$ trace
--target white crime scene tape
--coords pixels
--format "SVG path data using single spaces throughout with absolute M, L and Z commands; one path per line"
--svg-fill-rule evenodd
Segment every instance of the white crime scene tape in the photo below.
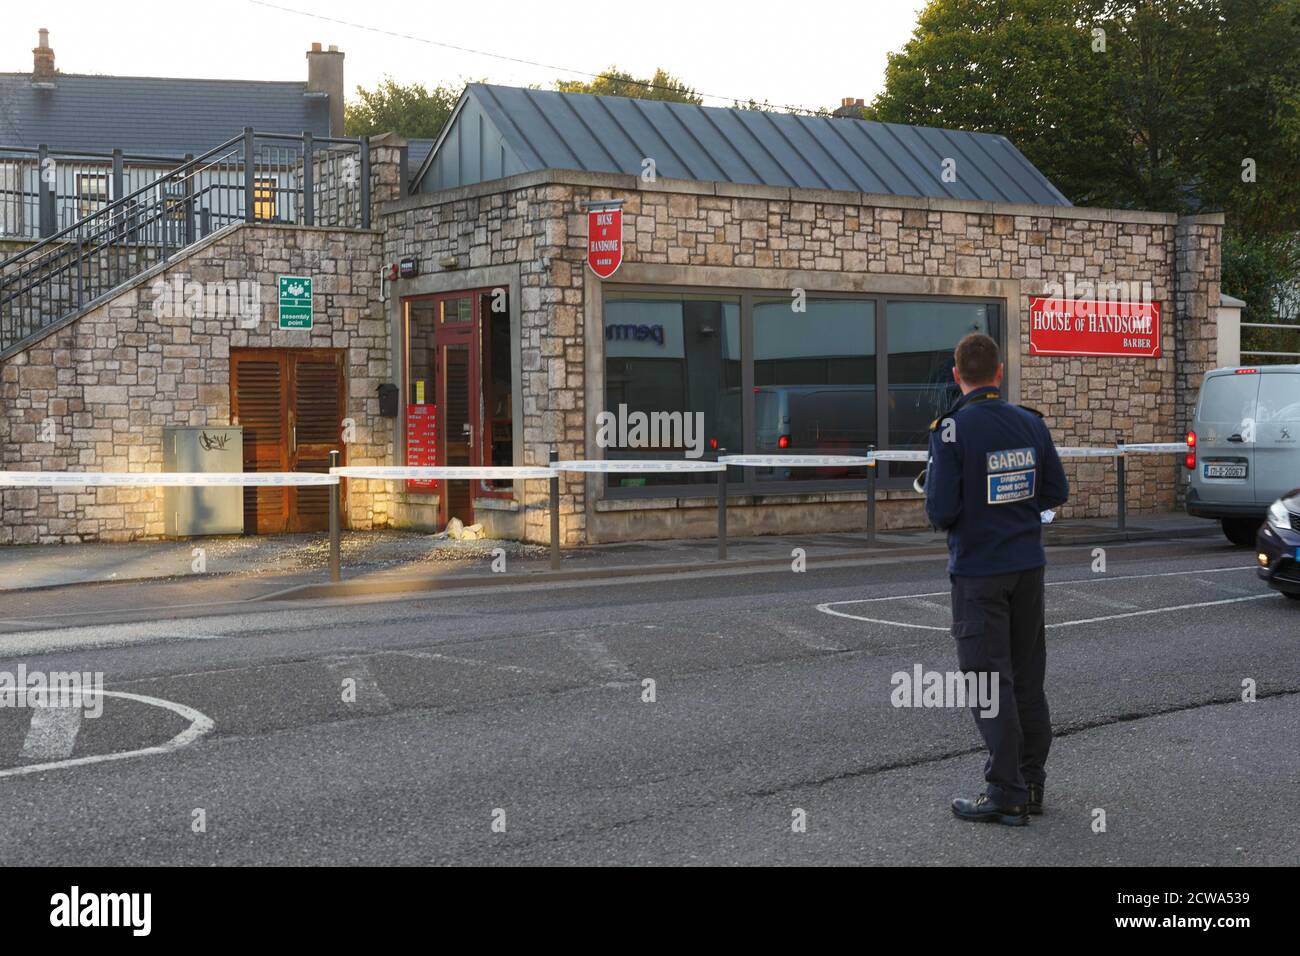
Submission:
M 18 471 L 0 471 L 0 487 L 79 487 L 102 486 L 131 487 L 312 486 L 338 485 L 338 478 L 328 474 L 299 472 L 231 473 L 193 473 L 55 472 Z
M 882 461 L 903 461 L 924 462 L 929 460 L 929 451 L 917 450 L 878 450 L 870 453 L 872 459 Z
M 764 467 L 810 467 L 859 466 L 871 464 L 867 456 L 837 455 L 819 456 L 811 455 L 725 455 L 719 460 L 729 465 Z
M 1184 441 L 1174 443 L 1138 443 L 1121 446 L 1125 454 L 1165 454 L 1172 453 L 1185 454 L 1188 450 L 1188 446 Z
M 1118 453 L 1118 449 L 1114 447 L 1102 447 L 1096 448 L 1072 446 L 1058 446 L 1056 450 L 1059 458 L 1064 459 L 1091 458 L 1114 458 Z
M 708 461 L 601 460 L 556 461 L 553 466 L 556 470 L 570 472 L 601 473 L 671 473 L 694 472 L 725 472 L 727 465 Z
M 557 472 L 548 467 L 534 466 L 511 467 L 504 466 L 341 466 L 331 469 L 331 474 L 339 477 L 378 480 L 443 480 L 466 479 L 547 479 L 557 476 Z

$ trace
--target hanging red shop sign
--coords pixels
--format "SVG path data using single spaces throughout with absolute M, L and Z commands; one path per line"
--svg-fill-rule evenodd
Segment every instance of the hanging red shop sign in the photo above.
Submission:
M 1126 302 L 1107 300 L 1081 300 L 1039 297 L 1031 297 L 1029 313 L 1030 333 L 1030 355 L 1055 356 L 1109 356 L 1157 358 L 1161 356 L 1161 336 L 1160 307 L 1158 302 Z
M 590 209 L 588 213 L 588 265 L 595 274 L 603 279 L 607 279 L 615 273 L 621 264 L 623 256 L 622 225 L 622 209 L 610 207 Z

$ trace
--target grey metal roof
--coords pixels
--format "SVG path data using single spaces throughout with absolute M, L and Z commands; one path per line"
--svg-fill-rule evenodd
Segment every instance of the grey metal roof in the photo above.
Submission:
M 653 158 L 659 177 L 927 197 L 1068 206 L 1072 204 L 1004 136 L 831 117 L 819 117 L 470 83 L 416 180 L 418 191 L 430 192 L 548 168 L 640 175 L 644 158 Z M 956 182 L 942 181 L 943 161 L 955 159 Z
M 30 73 L 0 73 L 0 144 L 33 147 L 43 143 L 54 149 L 105 151 L 119 147 L 129 154 L 177 156 L 205 151 L 238 134 L 246 125 L 263 132 L 330 135 L 328 96 L 306 93 L 306 83 L 89 75 L 58 73 L 52 90 L 33 86 Z
M 423 138 L 410 138 L 408 142 L 408 173 L 415 174 L 422 168 L 435 143 L 435 139 Z M 414 180 L 414 175 L 409 177 Z

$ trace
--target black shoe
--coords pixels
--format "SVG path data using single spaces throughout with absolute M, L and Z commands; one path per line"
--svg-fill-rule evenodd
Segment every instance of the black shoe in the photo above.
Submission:
M 974 801 L 961 798 L 952 800 L 952 812 L 960 819 L 978 822 L 994 822 L 1010 826 L 1023 826 L 1028 824 L 1028 815 L 1024 805 L 999 806 L 991 802 L 986 794 L 982 794 Z
M 1028 796 L 1026 808 L 1029 815 L 1043 815 L 1043 784 L 1028 784 Z

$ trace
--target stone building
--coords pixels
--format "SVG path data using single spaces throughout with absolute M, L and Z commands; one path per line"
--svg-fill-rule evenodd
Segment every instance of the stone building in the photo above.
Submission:
M 347 225 L 232 223 L 0 357 L 4 469 L 160 470 L 165 425 L 227 426 L 238 419 L 240 382 L 252 382 L 243 406 L 254 407 L 263 370 L 311 367 L 303 380 L 340 397 L 316 418 L 320 441 L 296 467 L 317 471 L 332 431 L 349 464 L 544 464 L 553 451 L 563 459 L 690 458 L 717 452 L 834 454 L 924 446 L 928 424 L 952 401 L 951 348 L 966 331 L 987 331 L 1004 345 L 1008 398 L 1040 409 L 1062 445 L 1181 440 L 1201 373 L 1216 364 L 1221 218 L 1074 207 L 1002 137 L 868 123 L 848 117 L 805 117 L 471 85 L 438 142 L 417 165 L 393 136 L 367 144 L 368 223 Z M 687 475 L 588 475 L 563 478 L 560 528 L 565 543 L 713 534 L 713 484 Z M 349 480 L 346 512 L 352 527 L 440 528 L 453 515 L 503 537 L 548 539 L 544 482 L 388 483 Z M 867 515 L 861 470 L 733 468 L 730 518 L 738 534 L 862 528 Z M 4 490 L 3 542 L 117 539 L 161 534 L 161 491 L 96 489 L 74 492 Z M 171 288 L 184 282 L 249 281 L 262 290 L 257 320 L 157 313 L 157 289 Z M 1173 510 L 1184 479 L 1176 460 L 1150 457 L 1130 464 L 1129 509 Z M 1113 515 L 1117 493 L 1108 462 L 1069 463 L 1075 493 L 1065 515 Z M 911 466 L 894 463 L 879 480 L 880 522 L 888 528 L 923 524 Z M 313 276 L 316 320 L 310 331 L 275 327 L 275 282 L 284 276 Z M 259 503 L 253 491 L 248 532 L 310 527 L 319 502 Z M 615 230 L 622 219 L 616 263 L 591 250 L 595 229 Z M 268 442 L 298 445 L 303 435 L 288 431 Z

